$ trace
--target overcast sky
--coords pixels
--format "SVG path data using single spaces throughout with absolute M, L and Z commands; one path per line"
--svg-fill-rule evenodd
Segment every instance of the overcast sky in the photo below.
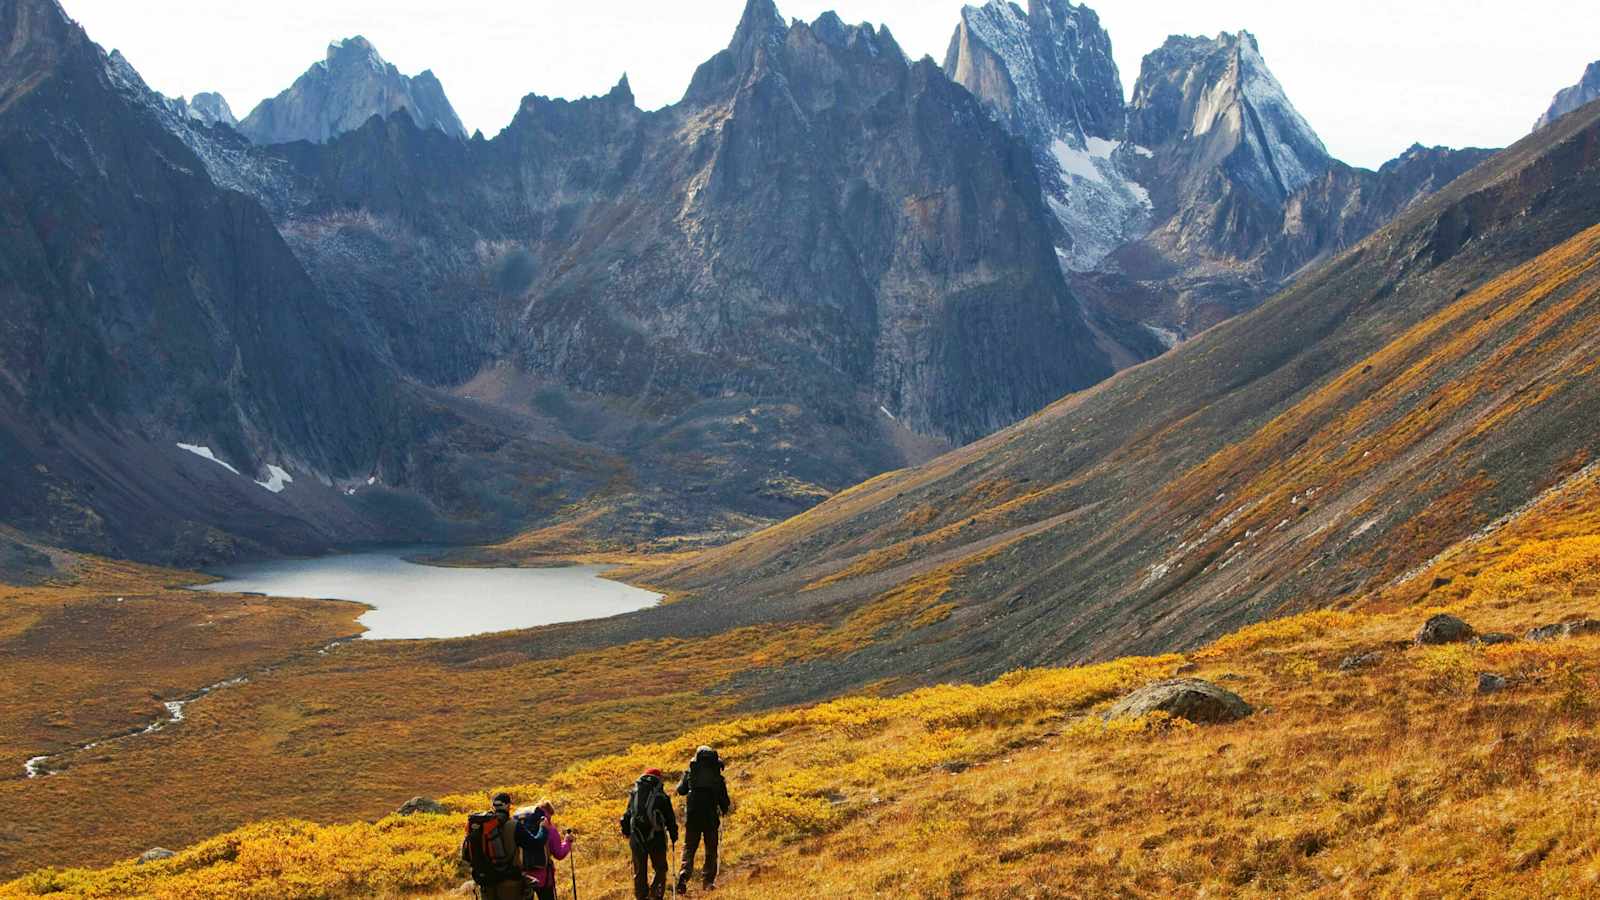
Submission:
M 338 38 L 362 33 L 406 74 L 433 68 L 466 126 L 492 136 L 507 124 L 525 93 L 572 98 L 606 91 L 627 71 L 640 105 L 652 109 L 678 100 L 696 65 L 727 44 L 745 0 L 287 0 L 61 0 L 105 49 L 120 49 L 154 88 L 173 95 L 219 90 L 241 118 L 259 101 L 284 89 Z M 1142 57 L 1173 33 L 1208 34 L 1245 28 L 1257 35 L 1268 64 L 1334 155 L 1356 165 L 1377 166 L 1416 141 L 1454 146 L 1503 146 L 1523 136 L 1557 89 L 1576 82 L 1587 63 L 1600 58 L 1600 4 L 1592 0 L 1349 0 L 1315 4 L 1284 0 L 1102 0 L 1092 3 L 1111 35 L 1125 88 L 1130 94 Z M 942 61 L 963 2 L 950 0 L 778 0 L 783 15 L 810 20 L 830 7 L 847 20 L 888 24 L 908 54 Z

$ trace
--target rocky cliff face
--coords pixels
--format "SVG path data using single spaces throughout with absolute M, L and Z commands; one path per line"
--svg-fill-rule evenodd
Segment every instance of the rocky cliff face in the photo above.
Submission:
M 1294 108 L 1262 58 L 1257 40 L 1246 31 L 1210 38 L 1174 37 L 1145 58 L 1134 92 L 1130 112 L 1129 135 L 1143 146 L 1165 149 L 1184 163 L 1174 191 L 1181 196 L 1214 170 L 1263 201 L 1281 202 L 1326 170 L 1333 162 L 1317 135 Z
M 1549 108 L 1534 125 L 1535 132 L 1547 127 L 1557 119 L 1574 111 L 1585 105 L 1600 99 L 1600 61 L 1596 61 L 1587 67 L 1583 76 L 1577 84 L 1563 89 L 1556 94 Z
M 1054 394 L 1093 382 L 1109 370 L 1086 340 L 1077 306 L 1054 270 L 1046 217 L 1026 154 L 934 67 L 908 62 L 885 29 L 844 27 L 835 16 L 785 27 L 768 4 L 753 2 L 728 49 L 702 67 L 685 103 L 656 114 L 638 111 L 625 82 L 608 96 L 569 103 L 530 97 L 502 137 L 453 148 L 389 123 L 297 157 L 331 207 L 426 230 L 430 245 L 462 262 L 447 278 L 505 302 L 506 349 L 523 369 L 585 391 L 627 397 L 648 407 L 675 409 L 724 396 L 787 397 L 838 421 L 884 419 L 959 443 L 1026 414 Z M 314 271 L 335 271 L 334 245 L 313 243 L 312 209 L 288 226 Z M 440 284 L 427 295 L 457 296 Z
M 1116 248 L 1142 235 L 1148 224 L 1151 202 L 1147 191 L 1130 175 L 1128 163 L 1140 150 L 1125 143 L 1127 120 L 1121 79 L 1112 56 L 1110 39 L 1091 9 L 1062 0 L 1033 0 L 1026 11 L 1004 0 L 993 0 L 985 5 L 965 7 L 944 64 L 945 73 L 979 97 L 991 114 L 1013 133 L 1025 137 L 1034 151 L 1046 199 L 1059 225 L 1054 238 L 1064 266 L 1073 270 L 1091 270 Z
M 259 104 L 239 125 L 241 132 L 258 144 L 274 144 L 302 140 L 320 143 L 358 127 L 374 116 L 385 117 L 404 109 L 420 128 L 435 128 L 451 136 L 465 139 L 465 130 L 445 95 L 442 85 L 430 70 L 413 77 L 405 76 L 382 58 L 370 42 L 359 36 L 330 43 L 325 59 L 312 66 L 288 90 Z

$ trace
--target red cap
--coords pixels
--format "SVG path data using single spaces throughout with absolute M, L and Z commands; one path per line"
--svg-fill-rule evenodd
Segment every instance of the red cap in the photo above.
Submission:
M 652 776 L 659 779 L 663 774 L 661 770 L 657 768 L 649 768 L 644 771 L 644 775 Z

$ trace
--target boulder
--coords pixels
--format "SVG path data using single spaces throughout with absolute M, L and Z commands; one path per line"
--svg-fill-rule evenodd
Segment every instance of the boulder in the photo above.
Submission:
M 1492 645 L 1507 644 L 1515 642 L 1516 638 L 1510 634 L 1502 632 L 1491 632 L 1479 636 L 1475 638 L 1475 642 L 1482 645 Z
M 1527 639 L 1531 641 L 1544 642 L 1600 633 L 1600 620 L 1584 619 L 1551 624 L 1534 628 L 1527 633 Z
M 1137 718 L 1156 712 L 1162 712 L 1199 724 L 1225 723 L 1235 721 L 1251 715 L 1255 710 L 1235 693 L 1210 682 L 1198 679 L 1173 679 L 1155 683 L 1136 690 L 1118 701 L 1103 717 L 1107 720 Z
M 1438 645 L 1463 642 L 1475 636 L 1475 630 L 1464 621 L 1454 616 L 1446 614 L 1440 614 L 1432 617 L 1424 624 L 1414 641 L 1420 645 Z
M 478 886 L 471 880 L 466 880 L 449 893 L 447 896 L 460 897 L 471 897 L 475 898 L 479 896 Z
M 397 814 L 404 816 L 419 814 L 443 814 L 449 812 L 448 808 L 436 800 L 421 795 L 410 799 L 397 810 Z
M 159 847 L 148 849 L 138 857 L 137 864 L 141 865 L 172 858 L 177 854 L 173 851 Z
M 1338 666 L 1340 671 L 1347 672 L 1373 667 L 1383 660 L 1385 655 L 1383 651 L 1371 651 L 1345 657 Z
M 1506 678 L 1497 673 L 1480 673 L 1477 688 L 1478 693 L 1484 695 L 1498 693 L 1506 689 L 1508 682 Z

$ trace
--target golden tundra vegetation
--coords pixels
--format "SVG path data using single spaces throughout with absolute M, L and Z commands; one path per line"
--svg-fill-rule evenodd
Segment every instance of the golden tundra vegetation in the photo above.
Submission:
M 1451 611 L 1484 632 L 1525 633 L 1530 627 L 1592 615 L 1600 592 L 1600 479 L 1592 469 L 1574 477 L 1498 530 L 1454 547 L 1422 570 L 1356 602 L 1246 627 L 1186 656 L 1128 658 L 1078 668 L 1017 671 L 984 686 L 937 686 L 889 698 L 866 696 L 704 725 L 670 738 L 577 762 L 535 783 L 508 786 L 521 801 L 552 798 L 563 822 L 580 833 L 576 872 L 583 898 L 624 898 L 630 893 L 625 845 L 615 830 L 626 787 L 642 767 L 679 768 L 699 742 L 716 743 L 728 759 L 737 808 L 727 822 L 721 896 L 1047 897 L 1086 896 L 1584 896 L 1600 891 L 1600 634 L 1545 642 L 1416 646 L 1410 640 L 1428 615 Z M 333 825 L 268 820 L 192 845 L 168 861 L 97 869 L 40 869 L 0 888 L 0 896 L 335 897 L 433 896 L 462 883 L 454 858 L 464 811 L 482 806 L 486 785 L 444 800 L 455 812 Z M 1198 727 L 1160 716 L 1108 724 L 1096 713 L 1126 690 L 1180 671 L 1230 686 L 1257 707 L 1256 714 L 1235 724 Z M 1501 693 L 1477 693 L 1483 671 L 1508 679 Z M 1341 661 L 1372 652 L 1367 665 L 1345 671 Z

